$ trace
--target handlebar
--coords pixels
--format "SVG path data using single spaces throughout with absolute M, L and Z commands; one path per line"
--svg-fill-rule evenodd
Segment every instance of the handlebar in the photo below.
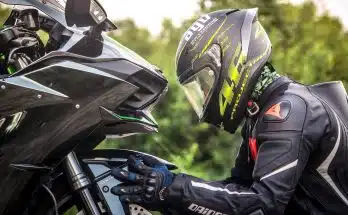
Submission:
M 25 28 L 36 31 L 40 29 L 48 33 L 49 33 L 54 26 L 54 25 L 58 22 L 53 19 L 47 15 L 35 9 L 27 9 L 23 10 L 13 9 L 4 24 L 4 26 L 15 26 L 19 24 L 24 25 Z M 27 17 L 30 16 L 29 18 Z

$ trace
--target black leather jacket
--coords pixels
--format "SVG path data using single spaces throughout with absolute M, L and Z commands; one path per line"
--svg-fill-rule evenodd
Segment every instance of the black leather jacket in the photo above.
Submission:
M 223 181 L 208 182 L 186 175 L 177 175 L 172 185 L 168 187 L 168 199 L 176 209 L 181 209 L 183 214 L 221 215 L 226 214 L 241 215 L 284 214 L 292 215 L 315 214 L 348 215 L 348 144 L 347 139 L 348 129 L 348 112 L 347 95 L 341 82 L 333 82 L 320 84 L 312 86 L 305 86 L 281 77 L 269 86 L 263 94 L 258 102 L 261 108 L 259 114 L 252 119 L 254 126 L 253 132 L 242 131 L 244 140 L 241 145 L 235 166 L 232 170 L 232 177 Z

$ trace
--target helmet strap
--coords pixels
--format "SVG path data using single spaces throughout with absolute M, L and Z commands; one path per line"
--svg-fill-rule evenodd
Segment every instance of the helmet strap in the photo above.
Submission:
M 248 103 L 247 110 L 248 114 L 248 118 L 249 116 L 250 118 L 256 115 L 256 113 L 257 115 L 260 109 L 257 103 L 251 100 Z
M 255 161 L 256 160 L 257 152 L 257 147 L 255 126 L 256 122 L 255 123 L 252 117 L 256 115 L 259 111 L 260 110 L 259 107 L 256 102 L 252 101 L 249 101 L 248 103 L 247 112 L 248 110 L 248 115 L 246 119 L 246 137 L 248 141 L 248 163 L 250 162 L 250 158 L 251 158 Z

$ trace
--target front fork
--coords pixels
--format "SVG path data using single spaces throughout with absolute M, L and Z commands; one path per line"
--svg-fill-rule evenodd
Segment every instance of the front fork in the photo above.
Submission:
M 89 179 L 85 174 L 80 165 L 75 153 L 74 152 L 70 152 L 67 156 L 65 160 L 65 165 L 67 172 L 67 176 L 74 190 L 79 193 L 87 211 L 87 214 L 99 215 L 102 213 L 100 213 L 96 204 L 92 197 L 92 196 L 88 188 L 91 184 L 90 180 Z

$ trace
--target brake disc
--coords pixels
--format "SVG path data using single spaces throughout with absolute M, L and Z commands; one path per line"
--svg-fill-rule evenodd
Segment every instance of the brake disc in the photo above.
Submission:
M 130 215 L 152 215 L 149 211 L 142 207 L 138 205 L 134 204 L 130 204 L 129 207 Z

